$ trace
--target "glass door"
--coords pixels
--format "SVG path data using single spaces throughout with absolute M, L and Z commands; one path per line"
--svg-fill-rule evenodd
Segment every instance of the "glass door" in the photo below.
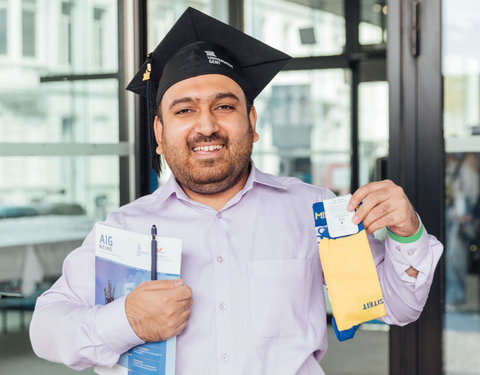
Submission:
M 445 306 L 443 342 L 444 346 L 444 370 L 447 375 L 480 373 L 480 358 L 476 352 L 480 341 L 480 101 L 480 53 L 477 39 L 480 32 L 480 2 L 473 0 L 443 0 L 443 38 L 442 67 L 444 90 L 444 103 L 445 171 L 446 196 L 445 205 Z

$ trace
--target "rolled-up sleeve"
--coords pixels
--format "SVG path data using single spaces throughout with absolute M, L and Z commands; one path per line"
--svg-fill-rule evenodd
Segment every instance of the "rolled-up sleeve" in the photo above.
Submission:
M 435 269 L 443 250 L 442 244 L 433 236 L 429 234 L 420 221 L 420 227 L 416 235 L 405 238 L 399 237 L 390 232 L 384 243 L 369 235 L 369 240 L 381 285 L 387 314 L 382 320 L 389 324 L 404 325 L 416 320 L 419 316 L 426 302 L 433 279 Z M 409 276 L 406 272 L 411 266 L 419 272 L 416 278 Z

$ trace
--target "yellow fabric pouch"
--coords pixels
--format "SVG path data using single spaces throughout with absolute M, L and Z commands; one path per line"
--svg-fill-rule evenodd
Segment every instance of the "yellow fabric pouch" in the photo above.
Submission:
M 373 258 L 365 230 L 360 223 L 358 233 L 338 238 L 330 238 L 323 208 L 323 204 L 314 204 L 315 221 L 319 243 L 319 252 L 325 279 L 327 286 L 334 317 L 339 331 L 347 330 L 361 323 L 386 315 L 381 288 Z
M 334 317 L 340 331 L 348 329 L 355 325 L 386 315 L 380 284 L 365 230 L 361 230 L 359 233 L 345 237 L 334 239 L 324 238 L 320 240 L 319 249 L 325 279 L 328 289 Z

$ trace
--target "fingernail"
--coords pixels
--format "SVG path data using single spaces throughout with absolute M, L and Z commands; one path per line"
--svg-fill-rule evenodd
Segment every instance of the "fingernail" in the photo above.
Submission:
M 358 216 L 356 215 L 354 215 L 352 219 L 352 221 L 354 224 L 358 224 L 360 221 Z
M 174 283 L 175 286 L 179 286 L 183 285 L 183 280 L 181 279 L 176 279 Z

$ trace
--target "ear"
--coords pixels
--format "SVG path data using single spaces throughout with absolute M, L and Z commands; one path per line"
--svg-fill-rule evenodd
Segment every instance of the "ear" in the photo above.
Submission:
M 163 154 L 163 150 L 161 144 L 162 137 L 163 133 L 163 125 L 158 117 L 159 116 L 155 116 L 154 125 L 153 123 L 154 129 L 155 137 L 157 144 L 156 153 L 159 155 Z
M 255 107 L 252 104 L 251 110 L 250 108 L 249 118 L 253 133 L 253 142 L 257 142 L 259 138 L 259 136 L 256 130 L 257 115 Z

